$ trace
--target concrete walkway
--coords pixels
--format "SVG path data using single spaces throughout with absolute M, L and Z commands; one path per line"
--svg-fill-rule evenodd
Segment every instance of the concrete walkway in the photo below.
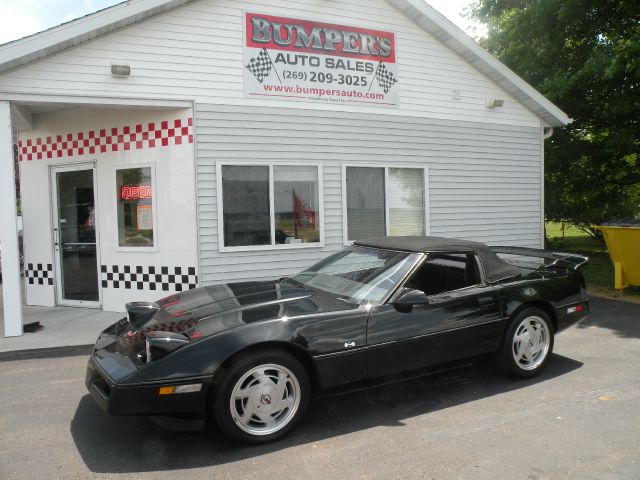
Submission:
M 24 324 L 38 321 L 45 328 L 35 333 L 25 333 L 19 337 L 4 338 L 4 316 L 2 298 L 2 290 L 0 287 L 0 352 L 19 351 L 94 344 L 99 333 L 108 326 L 124 316 L 123 313 L 106 312 L 96 309 L 65 307 L 44 307 L 24 306 Z

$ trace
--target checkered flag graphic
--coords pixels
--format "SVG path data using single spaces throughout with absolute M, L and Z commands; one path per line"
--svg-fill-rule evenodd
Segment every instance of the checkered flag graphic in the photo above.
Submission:
M 388 94 L 393 85 L 398 82 L 393 73 L 389 71 L 386 67 L 384 63 L 380 62 L 376 71 L 375 76 L 376 79 L 381 88 L 384 90 L 385 94 Z
M 273 64 L 266 48 L 263 48 L 260 52 L 257 57 L 251 59 L 246 67 L 251 73 L 255 76 L 259 83 L 263 83 L 264 79 L 268 77 L 273 67 Z

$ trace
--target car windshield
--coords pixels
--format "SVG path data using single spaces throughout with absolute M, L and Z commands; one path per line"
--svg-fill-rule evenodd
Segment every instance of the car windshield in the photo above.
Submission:
M 414 254 L 369 248 L 355 247 L 349 247 L 323 260 L 292 278 L 295 282 L 346 298 L 350 301 L 380 303 L 396 286 L 409 271 L 419 258 L 420 254 Z

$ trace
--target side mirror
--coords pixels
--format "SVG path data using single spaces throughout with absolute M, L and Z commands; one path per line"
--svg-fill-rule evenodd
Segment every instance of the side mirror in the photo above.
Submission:
M 415 289 L 405 289 L 398 297 L 395 303 L 396 308 L 402 312 L 410 312 L 415 305 L 425 305 L 429 304 L 429 298 L 423 291 Z

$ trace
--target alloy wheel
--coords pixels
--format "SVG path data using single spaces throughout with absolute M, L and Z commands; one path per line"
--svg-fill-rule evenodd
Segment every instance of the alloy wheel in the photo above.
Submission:
M 519 368 L 528 371 L 534 370 L 540 366 L 544 361 L 549 351 L 550 343 L 550 333 L 548 325 L 542 318 L 535 316 L 531 316 L 524 319 L 516 328 L 512 344 L 512 354 L 515 361 Z
M 231 416 L 236 425 L 243 431 L 251 435 L 262 436 L 273 434 L 284 428 L 295 416 L 300 404 L 301 392 L 299 381 L 291 371 L 283 366 L 275 364 L 264 364 L 250 369 L 236 382 L 229 399 Z

